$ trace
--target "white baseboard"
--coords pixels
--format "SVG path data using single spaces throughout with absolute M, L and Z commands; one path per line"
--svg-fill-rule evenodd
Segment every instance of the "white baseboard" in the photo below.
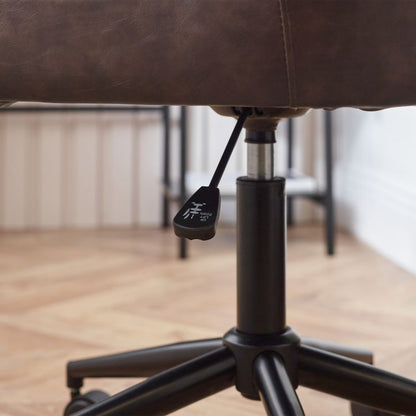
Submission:
M 338 166 L 336 174 L 338 184 L 336 198 L 339 224 L 345 227 L 355 236 L 372 247 L 377 251 L 412 273 L 416 274 L 416 187 L 411 183 L 401 183 L 395 178 L 391 178 L 388 173 L 388 168 L 382 171 L 360 166 Z

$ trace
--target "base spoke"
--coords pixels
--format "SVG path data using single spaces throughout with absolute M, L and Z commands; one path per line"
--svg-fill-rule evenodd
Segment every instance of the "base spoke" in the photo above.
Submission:
M 231 386 L 233 384 L 235 369 L 235 362 L 231 352 L 224 347 L 187 362 L 150 378 L 141 383 L 115 395 L 106 400 L 74 414 L 74 416 L 130 416 L 134 415 L 147 416 L 158 416 L 165 415 Z
M 308 346 L 301 346 L 299 352 L 299 380 L 301 385 L 315 389 L 378 409 L 408 416 L 416 416 L 416 382 L 376 368 L 371 365 L 347 358 Z
M 268 416 L 304 416 L 304 413 L 287 373 L 282 360 L 276 353 L 264 353 L 257 358 L 254 365 L 254 369 L 255 377 L 261 398 Z

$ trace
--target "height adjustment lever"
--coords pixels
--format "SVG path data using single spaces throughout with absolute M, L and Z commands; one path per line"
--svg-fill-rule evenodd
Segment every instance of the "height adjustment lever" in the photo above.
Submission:
M 194 239 L 207 240 L 213 238 L 215 234 L 220 211 L 220 194 L 218 186 L 233 151 L 246 119 L 251 113 L 251 108 L 243 108 L 214 174 L 209 185 L 202 187 L 192 195 L 176 215 L 173 221 L 174 231 L 177 236 L 189 239 Z

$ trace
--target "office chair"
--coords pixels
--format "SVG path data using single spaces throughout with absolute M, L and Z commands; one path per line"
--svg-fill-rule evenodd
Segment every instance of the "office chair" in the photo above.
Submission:
M 207 105 L 224 115 L 237 118 L 237 123 L 211 181 L 188 200 L 175 218 L 175 232 L 181 237 L 207 239 L 214 237 L 220 202 L 217 185 L 241 130 L 245 127 L 248 152 L 248 174 L 237 179 L 237 324 L 221 338 L 175 344 L 103 357 L 69 362 L 66 380 L 72 396 L 64 414 L 77 416 L 164 415 L 234 385 L 247 399 L 262 400 L 268 416 L 297 416 L 305 414 L 294 389 L 300 385 L 328 393 L 351 401 L 354 415 L 416 414 L 416 382 L 374 367 L 371 352 L 301 337 L 287 325 L 285 317 L 285 201 L 284 180 L 273 175 L 273 155 L 274 131 L 280 119 L 302 115 L 310 108 L 331 108 L 349 106 L 365 109 L 375 109 L 416 104 L 416 1 L 410 0 L 183 0 L 0 0 L 0 100 L 5 102 L 24 101 Z M 89 377 L 149 377 L 144 381 L 111 397 L 101 392 L 82 393 L 83 380 Z

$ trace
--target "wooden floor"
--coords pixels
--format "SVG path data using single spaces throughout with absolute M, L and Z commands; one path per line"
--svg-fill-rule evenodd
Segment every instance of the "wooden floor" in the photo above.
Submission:
M 222 335 L 235 322 L 235 277 L 234 236 L 231 230 L 220 230 L 218 237 L 210 242 L 193 244 L 189 261 L 176 260 L 176 242 L 171 232 L 155 230 L 5 234 L 0 235 L 0 416 L 60 415 L 67 398 L 64 370 L 66 360 L 171 342 Z M 317 227 L 294 228 L 289 232 L 288 255 L 288 321 L 301 335 L 317 337 L 374 349 L 379 366 L 416 379 L 416 277 L 407 273 L 346 235 L 339 234 L 338 255 L 332 259 L 325 256 L 321 228 Z M 178 412 L 182 415 L 264 415 L 261 403 L 244 400 L 233 388 Z M 300 388 L 299 393 L 308 416 L 340 416 L 349 414 L 346 402 Z M 132 380 L 97 380 L 87 383 L 87 388 L 101 387 L 113 393 L 130 385 Z

